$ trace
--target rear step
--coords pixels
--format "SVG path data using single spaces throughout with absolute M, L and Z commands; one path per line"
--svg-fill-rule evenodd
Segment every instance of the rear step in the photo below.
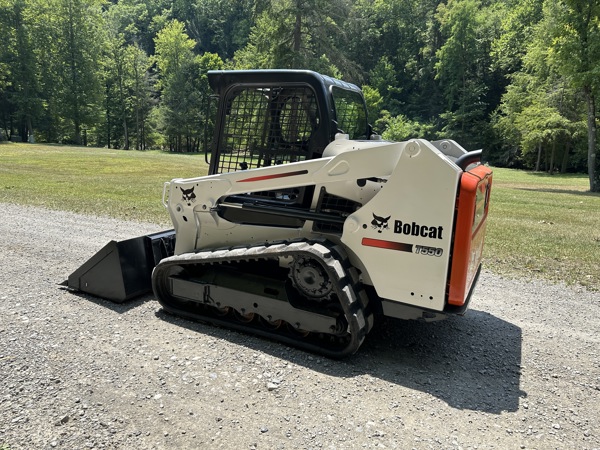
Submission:
M 121 241 L 111 241 L 80 267 L 72 273 L 64 284 L 70 289 L 86 293 L 118 303 L 122 303 L 152 290 L 151 277 L 153 269 L 162 259 L 173 255 L 175 244 L 175 230 L 167 230 L 161 232 Z

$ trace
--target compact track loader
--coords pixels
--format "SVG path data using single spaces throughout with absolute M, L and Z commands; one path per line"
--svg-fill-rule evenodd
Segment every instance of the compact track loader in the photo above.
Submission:
M 208 176 L 165 182 L 163 200 L 175 229 L 122 242 L 111 242 L 69 277 L 68 287 L 121 302 L 152 289 L 163 308 L 173 314 L 249 332 L 334 358 L 355 353 L 379 316 L 430 321 L 465 312 L 480 271 L 493 172 L 480 163 L 480 151 L 468 152 L 451 140 L 431 142 L 421 139 L 390 143 L 374 136 L 368 124 L 363 94 L 356 86 L 306 70 L 209 71 L 209 81 L 218 99 Z

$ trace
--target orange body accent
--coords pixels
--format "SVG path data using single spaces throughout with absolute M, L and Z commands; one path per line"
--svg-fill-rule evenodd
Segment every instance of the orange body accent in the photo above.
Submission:
M 467 298 L 481 262 L 492 180 L 492 169 L 483 165 L 479 165 L 474 168 L 462 174 L 457 205 L 453 251 L 448 294 L 448 305 L 463 306 Z

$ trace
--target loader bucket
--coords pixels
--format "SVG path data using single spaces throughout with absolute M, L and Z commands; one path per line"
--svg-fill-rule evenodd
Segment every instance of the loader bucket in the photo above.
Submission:
M 151 290 L 151 278 L 152 270 L 161 259 L 172 256 L 175 243 L 175 230 L 169 230 L 118 242 L 111 241 L 68 277 L 67 286 L 71 289 L 83 292 L 118 303 L 122 303 L 135 297 L 145 294 Z

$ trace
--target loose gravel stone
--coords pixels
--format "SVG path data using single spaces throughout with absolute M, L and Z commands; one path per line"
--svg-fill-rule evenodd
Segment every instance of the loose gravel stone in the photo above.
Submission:
M 120 305 L 63 289 L 58 284 L 109 241 L 124 239 L 162 230 L 157 226 L 0 203 L 0 449 L 189 449 L 193 448 L 286 449 L 315 448 L 340 449 L 371 448 L 600 449 L 600 404 L 597 393 L 600 388 L 600 298 L 599 293 L 538 280 L 507 279 L 484 271 L 466 316 L 428 324 L 387 319 L 373 331 L 357 354 L 343 361 L 333 361 L 252 336 L 174 317 L 162 311 L 152 294 Z

